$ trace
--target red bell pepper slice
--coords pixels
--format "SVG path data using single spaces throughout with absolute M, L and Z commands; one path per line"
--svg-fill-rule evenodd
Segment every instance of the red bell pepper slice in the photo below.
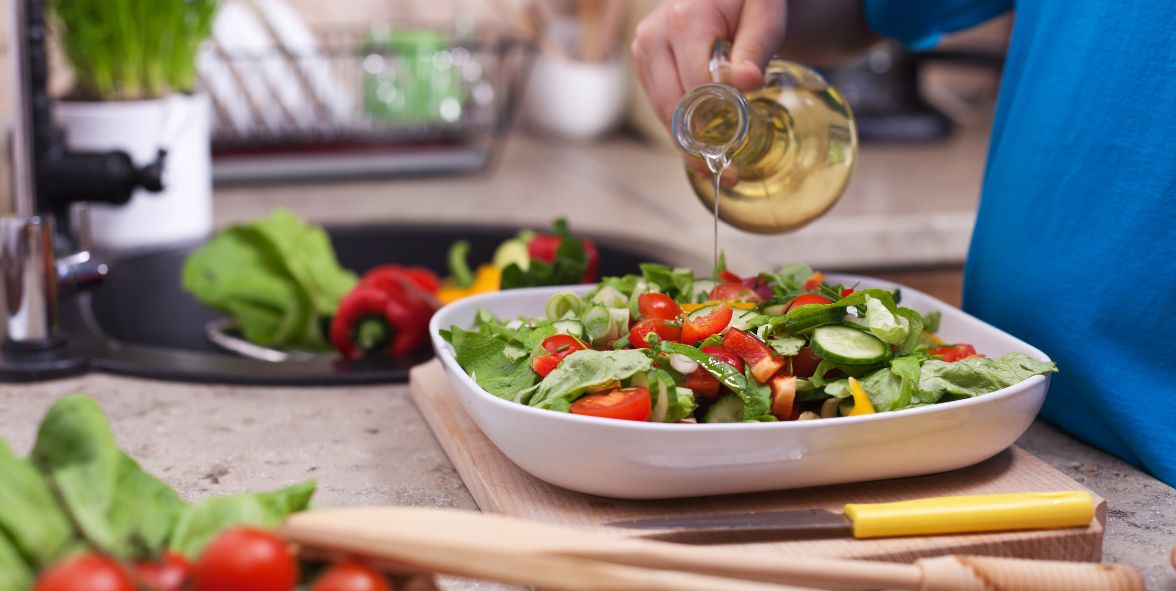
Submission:
M 744 360 L 751 368 L 752 374 L 758 382 L 765 383 L 784 366 L 785 361 L 775 354 L 773 350 L 757 338 L 739 329 L 730 328 L 724 336 L 723 341 L 724 348 L 734 353 Z

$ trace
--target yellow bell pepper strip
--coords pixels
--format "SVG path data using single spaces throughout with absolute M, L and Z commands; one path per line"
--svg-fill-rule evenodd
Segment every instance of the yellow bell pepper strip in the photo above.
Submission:
M 746 310 L 754 309 L 756 306 L 756 302 L 726 301 L 710 300 L 703 303 L 691 303 L 681 304 L 681 310 L 685 313 L 691 313 L 703 308 L 720 304 L 724 304 L 732 308 Z
M 451 278 L 446 280 L 441 288 L 437 293 L 437 297 L 442 304 L 447 304 L 469 296 L 498 290 L 500 285 L 500 272 L 491 264 L 486 264 L 478 267 L 474 275 L 474 282 L 467 287 L 459 287 Z
M 857 416 L 877 413 L 876 412 L 864 389 L 858 381 L 854 377 L 848 378 L 849 388 L 854 400 L 854 406 L 848 416 Z

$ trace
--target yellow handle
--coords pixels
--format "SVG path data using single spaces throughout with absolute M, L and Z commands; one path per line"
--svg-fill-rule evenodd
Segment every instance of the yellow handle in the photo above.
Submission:
M 846 504 L 843 512 L 851 520 L 854 538 L 871 538 L 1036 529 L 1046 529 L 1087 526 L 1094 516 L 1095 505 L 1090 493 L 1084 491 L 1050 492 L 982 495 L 935 498 L 879 504 Z

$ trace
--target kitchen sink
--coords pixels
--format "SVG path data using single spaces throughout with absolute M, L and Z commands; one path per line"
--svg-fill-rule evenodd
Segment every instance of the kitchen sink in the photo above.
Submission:
M 40 379 L 91 370 L 150 378 L 184 381 L 266 385 L 319 385 L 406 382 L 409 368 L 431 357 L 431 351 L 411 358 L 347 361 L 328 354 L 308 360 L 275 362 L 247 358 L 221 350 L 206 338 L 206 325 L 221 314 L 207 308 L 181 289 L 180 276 L 183 262 L 199 243 L 111 259 L 110 272 L 102 285 L 90 291 L 62 296 L 61 322 L 69 344 L 54 351 L 25 354 L 4 353 L 0 360 L 0 379 L 10 381 Z M 372 225 L 327 227 L 341 264 L 358 272 L 386 263 L 421 265 L 443 275 L 447 272 L 447 251 L 453 242 L 464 239 L 471 243 L 470 264 L 488 263 L 497 245 L 516 234 L 517 228 L 473 226 Z M 640 262 L 660 260 L 651 246 L 597 240 L 601 275 L 636 273 Z

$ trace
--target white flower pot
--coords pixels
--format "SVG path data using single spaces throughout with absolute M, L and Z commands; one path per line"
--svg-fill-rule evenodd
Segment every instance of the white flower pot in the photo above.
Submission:
M 125 151 L 138 168 L 155 161 L 159 149 L 166 150 L 164 190 L 158 194 L 137 189 L 126 205 L 94 204 L 91 209 L 92 234 L 95 247 L 107 250 L 121 250 L 159 246 L 205 237 L 211 232 L 212 222 L 210 155 L 210 106 L 206 96 L 200 95 L 175 95 L 155 100 L 112 102 L 58 102 L 54 109 L 56 124 L 64 130 L 68 149 L 80 151 Z

